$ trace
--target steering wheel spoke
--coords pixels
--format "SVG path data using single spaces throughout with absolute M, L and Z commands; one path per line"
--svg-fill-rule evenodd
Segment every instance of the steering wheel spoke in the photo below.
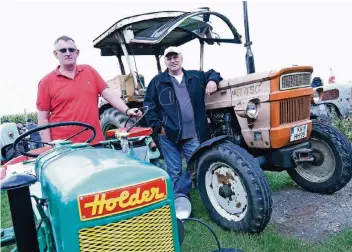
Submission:
M 65 141 L 69 140 L 74 137 L 87 130 L 89 129 L 86 127 L 84 129 L 67 138 L 66 137 Z

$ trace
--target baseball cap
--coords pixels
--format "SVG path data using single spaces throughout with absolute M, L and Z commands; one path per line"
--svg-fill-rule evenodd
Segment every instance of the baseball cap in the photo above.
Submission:
M 175 53 L 181 55 L 182 55 L 182 54 L 179 48 L 175 47 L 167 47 L 169 48 L 165 49 L 164 54 L 164 58 L 167 54 L 171 53 Z

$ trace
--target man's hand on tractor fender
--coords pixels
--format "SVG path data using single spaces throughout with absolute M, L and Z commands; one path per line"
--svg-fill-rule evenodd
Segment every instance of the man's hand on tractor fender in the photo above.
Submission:
M 217 86 L 216 82 L 215 82 L 211 80 L 211 81 L 208 82 L 206 86 L 206 94 L 209 95 L 213 93 L 217 90 Z
M 136 108 L 130 108 L 126 110 L 126 114 L 129 116 L 141 116 L 142 114 L 142 112 Z

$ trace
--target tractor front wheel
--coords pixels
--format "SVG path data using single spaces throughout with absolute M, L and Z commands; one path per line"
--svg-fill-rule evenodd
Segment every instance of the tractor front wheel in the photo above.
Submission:
M 216 223 L 225 229 L 242 232 L 255 233 L 259 233 L 265 228 L 271 217 L 272 209 L 272 199 L 268 184 L 258 163 L 249 153 L 237 145 L 226 143 L 221 143 L 213 147 L 202 154 L 198 162 L 197 181 L 201 198 L 211 217 Z
M 288 173 L 295 182 L 304 189 L 308 191 L 318 193 L 331 194 L 341 189 L 351 180 L 352 174 L 352 151 L 351 144 L 345 136 L 330 124 L 323 123 L 317 120 L 313 120 L 313 125 L 310 142 L 312 146 L 314 161 L 300 164 L 293 169 L 286 170 Z

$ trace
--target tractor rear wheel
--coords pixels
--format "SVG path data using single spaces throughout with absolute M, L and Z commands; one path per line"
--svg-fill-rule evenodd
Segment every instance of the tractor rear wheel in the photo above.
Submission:
M 105 137 L 106 137 L 106 132 L 109 130 L 121 128 L 128 127 L 132 126 L 136 121 L 136 119 L 135 118 L 131 118 L 127 124 L 125 127 L 125 125 L 128 119 L 128 116 L 115 108 L 109 108 L 103 112 L 100 118 L 100 124 Z
M 201 198 L 211 217 L 216 223 L 225 229 L 233 231 L 253 233 L 259 233 L 265 228 L 271 218 L 272 208 L 272 202 L 271 193 L 266 179 L 263 172 L 258 163 L 247 151 L 236 145 L 228 143 L 221 143 L 213 147 L 202 154 L 198 162 L 197 175 L 197 182 Z
M 348 139 L 340 132 L 330 124 L 323 123 L 317 120 L 313 120 L 313 126 L 310 140 L 312 145 L 314 161 L 310 163 L 303 163 L 298 165 L 293 169 L 286 170 L 288 173 L 295 182 L 304 189 L 308 191 L 318 193 L 331 194 L 341 189 L 351 180 L 352 174 L 352 146 Z

